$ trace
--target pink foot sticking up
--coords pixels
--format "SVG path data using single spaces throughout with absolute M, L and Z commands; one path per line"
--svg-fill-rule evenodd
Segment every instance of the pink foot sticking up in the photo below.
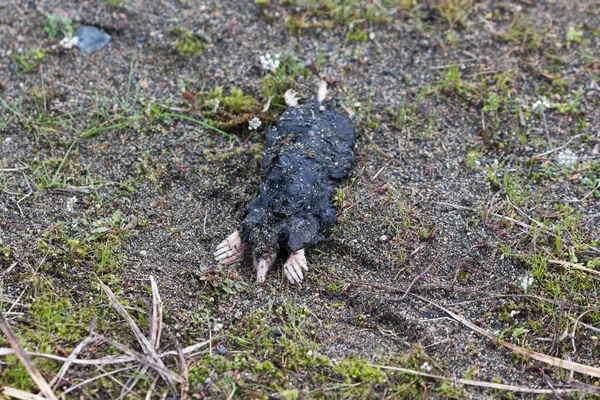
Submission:
M 225 265 L 229 265 L 237 263 L 242 260 L 246 245 L 241 242 L 240 232 L 236 231 L 233 233 L 222 242 L 219 244 L 214 254 L 215 258 L 215 261 L 220 262 Z
M 299 283 L 303 280 L 303 276 L 302 269 L 308 271 L 306 260 L 304 253 L 304 249 L 300 249 L 293 253 L 284 264 L 284 272 L 290 283 Z
M 275 253 L 267 253 L 263 254 L 258 260 L 255 256 L 254 259 L 254 265 L 256 270 L 257 276 L 257 283 L 265 283 L 266 275 L 270 267 L 275 259 Z

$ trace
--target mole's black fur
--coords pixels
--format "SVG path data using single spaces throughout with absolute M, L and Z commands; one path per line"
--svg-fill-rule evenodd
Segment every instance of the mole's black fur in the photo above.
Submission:
M 253 255 L 259 257 L 266 252 L 277 252 L 285 249 L 291 252 L 313 246 L 323 238 L 323 233 L 326 228 L 336 224 L 336 211 L 332 203 L 336 187 L 340 181 L 347 176 L 354 163 L 355 130 L 352 121 L 347 117 L 336 112 L 331 104 L 325 107 L 315 99 L 305 104 L 289 107 L 280 118 L 277 127 L 269 127 L 266 136 L 267 147 L 262 164 L 266 181 L 260 185 L 258 197 L 249 204 L 247 215 L 242 224 L 241 240 L 252 248 Z

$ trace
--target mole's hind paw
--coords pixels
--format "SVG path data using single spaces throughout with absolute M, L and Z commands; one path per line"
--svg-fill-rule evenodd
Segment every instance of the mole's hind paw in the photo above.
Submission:
M 302 269 L 308 272 L 308 267 L 304 253 L 304 249 L 300 249 L 292 254 L 284 264 L 284 272 L 291 284 L 302 282 L 303 278 L 303 274 Z
M 246 245 L 241 242 L 240 232 L 236 231 L 233 233 L 217 246 L 217 248 L 214 254 L 215 258 L 215 261 L 220 262 L 225 265 L 229 265 L 240 262 L 242 260 Z

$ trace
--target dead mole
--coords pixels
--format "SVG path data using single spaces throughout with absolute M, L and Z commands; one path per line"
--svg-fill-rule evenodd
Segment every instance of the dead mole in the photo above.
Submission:
M 322 240 L 325 229 L 336 224 L 336 210 L 332 202 L 337 185 L 349 174 L 354 162 L 355 131 L 353 122 L 346 116 L 336 112 L 332 104 L 323 104 L 327 93 L 326 82 L 321 82 L 316 98 L 299 105 L 294 91 L 288 90 L 284 96 L 288 107 L 279 120 L 277 126 L 268 127 L 266 134 L 266 149 L 262 164 L 265 180 L 260 186 L 257 197 L 248 205 L 247 213 L 240 230 L 236 231 L 219 244 L 214 255 L 216 260 L 226 265 L 237 263 L 241 261 L 247 248 L 251 251 L 258 282 L 264 282 L 268 271 L 279 251 L 285 251 L 287 256 L 283 271 L 291 283 L 299 283 L 303 278 L 303 270 L 308 271 L 305 250 Z

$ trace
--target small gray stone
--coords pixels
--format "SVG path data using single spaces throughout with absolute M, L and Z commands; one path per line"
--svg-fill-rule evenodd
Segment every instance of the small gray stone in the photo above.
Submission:
M 78 30 L 76 35 L 78 39 L 78 46 L 81 52 L 85 53 L 94 52 L 103 48 L 107 46 L 110 41 L 113 40 L 111 36 L 95 27 L 91 26 L 80 26 Z

